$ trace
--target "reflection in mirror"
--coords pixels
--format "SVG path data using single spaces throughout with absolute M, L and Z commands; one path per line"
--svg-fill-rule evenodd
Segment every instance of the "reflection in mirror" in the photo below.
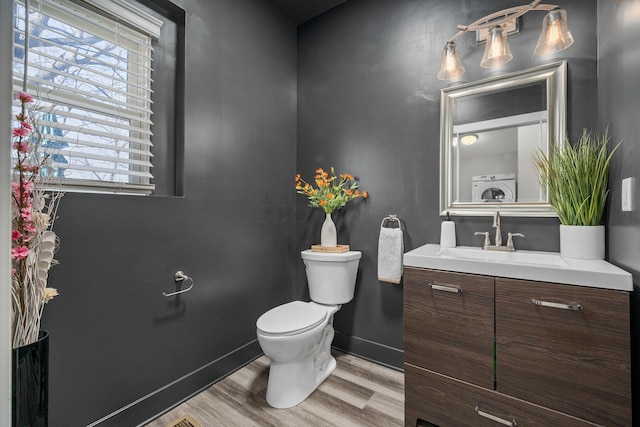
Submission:
M 549 142 L 564 140 L 565 107 L 565 63 L 561 62 L 480 82 L 444 89 L 442 93 L 441 152 L 441 212 L 447 211 L 457 215 L 490 215 L 497 209 L 508 215 L 531 216 L 554 216 L 545 192 L 540 186 L 531 158 L 539 149 L 548 154 Z
M 454 202 L 489 202 L 500 203 L 523 202 L 544 202 L 545 194 L 541 190 L 531 158 L 539 150 L 547 153 L 548 142 L 547 110 L 533 112 L 463 125 L 454 126 L 452 146 L 454 153 L 453 169 Z M 468 139 L 469 135 L 474 135 L 474 139 Z

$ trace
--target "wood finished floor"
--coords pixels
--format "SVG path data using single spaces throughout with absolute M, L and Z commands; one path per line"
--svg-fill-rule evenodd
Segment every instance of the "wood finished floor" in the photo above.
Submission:
M 269 367 L 269 358 L 263 356 L 152 422 L 145 427 L 166 427 L 184 415 L 190 415 L 204 427 L 221 426 L 375 426 L 402 426 L 404 422 L 404 378 L 402 373 L 344 353 L 334 352 L 338 368 L 304 402 L 290 409 L 275 409 L 270 407 L 265 399 Z

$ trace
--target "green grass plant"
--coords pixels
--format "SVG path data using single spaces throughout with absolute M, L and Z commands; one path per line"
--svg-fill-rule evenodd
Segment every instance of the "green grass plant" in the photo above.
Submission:
M 608 190 L 608 177 L 611 158 L 621 143 L 609 150 L 610 137 L 607 132 L 600 134 L 596 132 L 584 130 L 582 135 L 576 144 L 572 145 L 567 137 L 564 144 L 551 144 L 550 151 L 548 155 L 540 150 L 533 158 L 541 184 L 547 189 L 550 203 L 556 212 L 562 224 L 567 225 L 595 226 L 600 225 L 604 212 Z

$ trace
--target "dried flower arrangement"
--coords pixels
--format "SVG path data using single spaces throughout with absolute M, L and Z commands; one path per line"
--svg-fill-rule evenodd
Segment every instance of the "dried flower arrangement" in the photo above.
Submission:
M 52 258 L 58 246 L 57 236 L 52 230 L 59 201 L 63 194 L 59 191 L 53 191 L 46 186 L 47 176 L 44 172 L 50 164 L 49 155 L 41 151 L 41 135 L 27 105 L 33 102 L 33 98 L 24 92 L 19 92 L 16 98 L 21 102 L 21 112 L 15 116 L 18 124 L 12 131 L 12 166 L 11 217 L 12 221 L 11 238 L 11 256 L 12 334 L 12 347 L 17 348 L 37 341 L 40 330 L 40 322 L 45 304 L 57 295 L 57 290 L 46 286 L 49 268 L 58 262 Z

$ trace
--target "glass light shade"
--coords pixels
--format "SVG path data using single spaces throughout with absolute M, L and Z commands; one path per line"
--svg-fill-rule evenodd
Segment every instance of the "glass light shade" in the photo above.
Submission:
M 496 67 L 509 62 L 513 57 L 508 44 L 506 33 L 501 26 L 496 26 L 490 30 L 489 36 L 487 40 L 486 48 L 481 63 L 481 67 L 486 68 Z
M 440 80 L 449 80 L 454 79 L 464 74 L 465 70 L 461 63 L 457 48 L 456 42 L 448 41 L 443 51 L 443 55 L 441 65 L 437 77 Z
M 542 29 L 540 36 L 535 49 L 535 55 L 544 55 L 561 51 L 572 45 L 574 41 L 573 37 L 568 27 L 566 10 L 562 9 L 557 9 L 549 12 L 543 20 Z
M 475 143 L 478 139 L 478 135 L 474 134 L 467 134 L 462 136 L 461 135 L 460 142 L 464 145 L 471 145 Z

